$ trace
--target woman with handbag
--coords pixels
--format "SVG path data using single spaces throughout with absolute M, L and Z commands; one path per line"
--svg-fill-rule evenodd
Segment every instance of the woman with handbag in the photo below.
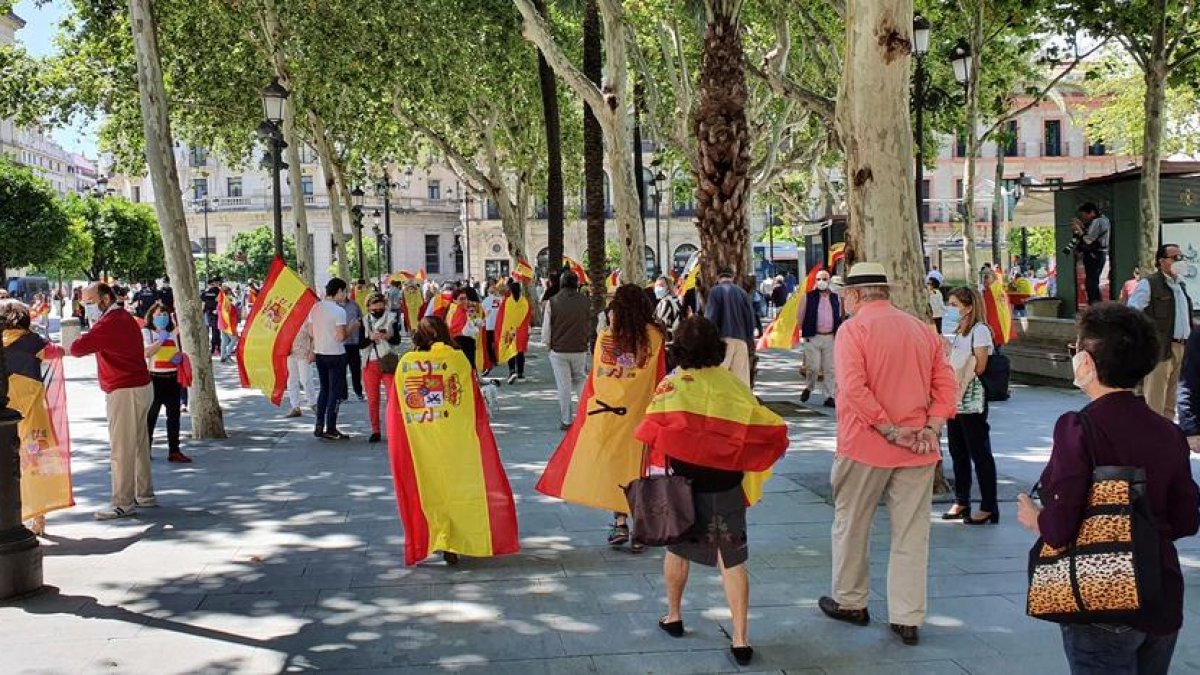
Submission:
M 969 525 L 995 524 L 999 522 L 996 468 L 991 446 L 986 395 L 980 378 L 994 349 L 992 334 L 987 324 L 982 297 L 978 290 L 960 286 L 950 292 L 949 303 L 961 317 L 950 338 L 950 360 L 959 382 L 959 402 L 956 414 L 948 423 L 948 444 L 953 463 L 955 486 L 955 504 L 942 516 L 942 520 L 960 520 Z M 970 505 L 971 501 L 972 464 L 978 481 L 981 500 L 979 518 L 972 518 Z
M 673 637 L 684 636 L 681 604 L 691 562 L 719 568 L 732 619 L 731 652 L 738 665 L 748 665 L 754 653 L 748 642 L 748 543 L 746 521 L 748 497 L 743 481 L 748 472 L 766 472 L 788 449 L 787 426 L 780 417 L 760 404 L 743 381 L 723 367 L 726 346 L 716 325 L 699 315 L 682 321 L 668 350 L 679 369 L 660 383 L 635 437 L 648 445 L 653 463 L 664 463 L 674 476 L 690 479 L 694 517 L 692 526 L 668 546 L 663 565 L 669 613 L 659 620 L 659 627 Z M 633 499 L 637 521 L 634 538 L 642 531 L 645 514 Z
M 152 441 L 160 410 L 165 408 L 167 421 L 168 461 L 174 463 L 191 463 L 192 459 L 180 451 L 181 388 L 178 379 L 178 368 L 184 356 L 179 347 L 179 335 L 169 311 L 160 303 L 155 303 L 146 314 L 145 326 L 142 330 L 144 348 L 153 387 L 153 398 L 147 416 L 148 434 Z
M 368 443 L 378 443 L 381 439 L 380 395 L 381 385 L 390 393 L 397 361 L 397 356 L 393 353 L 392 346 L 396 317 L 387 308 L 386 298 L 381 293 L 373 293 L 367 301 L 367 315 L 364 319 L 364 338 L 369 344 L 361 350 L 363 369 L 363 378 L 372 433 L 368 439 Z
M 1153 325 L 1143 313 L 1116 303 L 1102 303 L 1086 308 L 1079 319 L 1077 350 L 1072 360 L 1074 382 L 1092 401 L 1079 412 L 1066 412 L 1056 422 L 1050 459 L 1040 479 L 1040 508 L 1027 494 L 1018 495 L 1018 521 L 1041 537 L 1032 553 L 1028 613 L 1060 623 L 1066 657 L 1073 675 L 1111 674 L 1166 675 L 1183 618 L 1184 585 L 1174 540 L 1197 533 L 1200 498 L 1192 477 L 1187 441 L 1179 428 L 1153 411 L 1133 389 L 1157 365 L 1157 339 Z M 1042 557 L 1061 555 L 1059 572 L 1042 573 Z M 1133 477 L 1129 483 L 1111 479 L 1121 475 Z M 1079 597 L 1086 606 L 1072 610 Z M 1096 541 L 1112 540 L 1095 549 Z

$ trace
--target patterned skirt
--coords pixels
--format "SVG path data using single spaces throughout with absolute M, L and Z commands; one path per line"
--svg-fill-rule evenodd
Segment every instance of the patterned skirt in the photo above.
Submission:
M 745 496 L 742 487 L 738 486 L 727 491 L 712 493 L 695 493 L 693 497 L 695 505 L 695 522 L 692 528 L 678 543 L 668 546 L 667 550 L 694 563 L 715 567 L 718 563 L 718 551 L 725 568 L 731 568 L 746 562 L 748 555 Z

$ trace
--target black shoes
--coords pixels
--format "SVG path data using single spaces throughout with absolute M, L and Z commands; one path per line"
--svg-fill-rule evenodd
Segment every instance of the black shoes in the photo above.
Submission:
M 658 627 L 672 637 L 677 638 L 683 637 L 684 633 L 684 628 L 683 621 L 681 620 L 670 622 L 665 621 L 666 617 L 662 617 L 658 622 Z
M 827 397 L 823 404 L 826 408 L 836 409 L 836 404 L 835 399 L 832 397 Z
M 381 434 L 377 432 L 370 434 L 368 442 L 373 444 L 381 442 Z
M 963 522 L 968 525 L 974 525 L 997 524 L 999 523 L 999 511 L 993 511 L 987 517 L 978 520 L 970 517 L 969 514 L 963 518 Z
M 952 510 L 942 514 L 941 519 L 944 521 L 965 520 L 970 518 L 970 507 L 962 507 L 956 512 Z
M 459 563 L 459 556 L 457 553 L 449 552 L 442 552 L 442 557 L 447 566 L 457 566 Z
M 867 608 L 857 609 L 850 609 L 842 608 L 832 597 L 824 596 L 819 599 L 819 607 L 823 613 L 833 619 L 861 626 L 867 626 L 870 622 L 870 616 Z
M 754 651 L 751 646 L 747 646 L 739 647 L 731 645 L 730 649 L 736 663 L 740 666 L 744 666 L 749 665 L 752 659 Z
M 919 642 L 919 630 L 917 626 L 910 626 L 895 624 L 890 624 L 891 630 L 899 636 L 904 644 L 910 646 L 916 646 Z
M 800 397 L 800 402 L 807 402 L 811 395 L 811 391 L 806 388 L 801 392 Z

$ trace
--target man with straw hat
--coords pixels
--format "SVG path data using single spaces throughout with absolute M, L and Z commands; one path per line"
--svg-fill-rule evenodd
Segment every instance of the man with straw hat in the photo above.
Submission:
M 881 497 L 885 500 L 892 528 L 888 578 L 889 624 L 907 646 L 918 644 L 918 630 L 925 617 L 928 549 L 932 490 L 943 425 L 955 412 L 956 385 L 953 373 L 943 355 L 940 340 L 930 326 L 891 305 L 889 279 L 881 264 L 856 263 L 844 279 L 843 305 L 852 318 L 842 326 L 835 343 L 838 424 L 837 449 L 831 475 L 835 509 L 832 531 L 833 566 L 832 597 L 822 597 L 818 605 L 828 617 L 858 625 L 868 625 L 869 541 L 872 522 Z

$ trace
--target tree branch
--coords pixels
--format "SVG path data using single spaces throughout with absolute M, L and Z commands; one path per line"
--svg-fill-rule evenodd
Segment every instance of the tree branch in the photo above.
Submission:
M 553 37 L 547 24 L 530 0 L 513 0 L 523 19 L 522 36 L 537 47 L 555 72 L 589 107 L 598 118 L 607 113 L 603 93 L 582 71 L 573 64 Z
M 746 63 L 746 70 L 766 82 L 777 95 L 790 99 L 828 123 L 833 123 L 835 111 L 835 102 L 831 99 L 798 84 L 788 78 L 780 77 L 764 70 L 750 63 Z

